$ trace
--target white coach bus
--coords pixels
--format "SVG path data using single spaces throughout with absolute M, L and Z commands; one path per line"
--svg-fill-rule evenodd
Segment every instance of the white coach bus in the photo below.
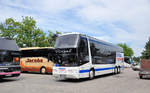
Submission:
M 54 58 L 53 75 L 55 79 L 65 79 L 69 78 L 74 79 L 86 78 L 93 79 L 94 77 L 95 76 L 110 73 L 120 73 L 122 69 L 123 63 L 124 58 L 123 49 L 117 46 L 110 43 L 105 42 L 88 36 L 76 33 L 67 33 L 69 34 L 64 34 L 58 37 L 55 44 L 55 54 Z

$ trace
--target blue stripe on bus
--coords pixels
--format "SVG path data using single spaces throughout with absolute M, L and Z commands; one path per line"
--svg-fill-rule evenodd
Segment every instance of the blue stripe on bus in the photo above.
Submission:
M 116 67 L 109 67 L 107 68 L 98 68 L 94 70 L 96 71 L 101 71 L 113 69 Z M 80 70 L 79 73 L 85 73 L 90 72 L 90 70 Z
M 90 72 L 90 70 L 80 70 L 79 73 L 85 73 Z
M 109 67 L 107 68 L 98 68 L 94 70 L 96 71 L 100 71 L 113 69 L 116 67 Z

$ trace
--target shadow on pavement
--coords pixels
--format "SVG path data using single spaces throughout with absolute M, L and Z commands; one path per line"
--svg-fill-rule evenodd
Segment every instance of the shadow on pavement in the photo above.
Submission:
M 12 82 L 20 80 L 18 77 L 16 78 L 4 78 L 0 79 L 0 83 Z
M 87 78 L 77 79 L 71 79 L 61 80 L 57 80 L 55 81 L 61 82 L 65 82 L 70 83 L 68 82 L 73 83 L 74 82 L 75 83 L 79 83 L 83 82 L 90 81 L 97 79 L 103 78 L 114 75 L 113 73 L 109 73 L 111 74 L 106 74 L 97 76 L 93 79 L 91 80 Z
M 42 75 L 52 75 L 52 73 L 40 74 L 42 73 L 36 72 L 20 72 L 23 74 L 35 74 L 39 75 L 37 74 Z

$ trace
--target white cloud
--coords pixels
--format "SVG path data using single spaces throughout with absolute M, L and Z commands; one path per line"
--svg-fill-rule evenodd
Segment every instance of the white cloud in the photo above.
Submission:
M 0 3 L 1 3 L 0 8 L 0 22 L 9 17 L 12 17 L 18 20 L 20 20 L 22 15 L 23 16 L 30 16 L 35 17 L 33 18 L 37 20 L 38 25 L 42 27 L 51 29 L 51 25 L 53 29 L 58 28 L 62 31 L 77 30 L 82 30 L 81 33 L 91 35 L 92 32 L 92 36 L 96 37 L 105 41 L 109 41 L 115 43 L 125 43 L 125 42 L 131 46 L 134 50 L 136 56 L 140 55 L 140 53 L 143 49 L 145 43 L 150 35 L 150 25 L 149 27 L 150 21 L 150 1 L 148 0 L 41 0 L 9 0 L 1 0 Z M 69 11 L 68 13 L 69 9 L 73 11 L 73 15 L 76 16 L 76 21 L 70 20 L 66 20 L 68 19 L 61 16 L 67 13 L 69 19 L 69 14 L 71 19 L 72 14 Z M 124 27 L 119 27 L 115 24 L 113 23 L 118 22 L 126 24 L 128 26 Z M 101 28 L 104 23 L 109 30 L 108 32 L 107 29 L 101 29 Z M 80 24 L 79 21 L 83 21 Z
M 94 37 L 96 38 L 104 41 L 111 42 L 113 41 L 110 39 L 113 39 L 109 36 L 100 36 L 98 37 Z
M 113 40 L 114 38 L 116 42 L 125 42 L 129 43 L 130 41 L 131 46 L 135 51 L 135 55 L 138 56 L 142 50 L 145 43 L 147 39 L 150 35 L 150 25 L 149 27 L 150 21 L 150 2 L 147 0 L 97 0 L 97 2 L 100 2 L 104 5 L 100 6 L 95 4 L 93 5 L 87 6 L 82 9 L 79 10 L 78 15 L 79 16 L 81 16 L 83 20 L 87 20 L 90 22 L 96 22 L 107 23 L 109 26 L 110 24 L 112 25 L 110 29 L 112 29 L 113 36 Z M 120 21 L 125 23 L 128 25 L 128 29 L 130 29 L 131 30 L 127 30 L 123 28 L 119 28 L 112 23 L 117 21 Z

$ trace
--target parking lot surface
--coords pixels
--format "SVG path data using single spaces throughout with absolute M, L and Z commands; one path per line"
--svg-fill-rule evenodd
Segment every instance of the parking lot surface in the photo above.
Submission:
M 33 73 L 23 73 L 20 77 L 16 78 L 8 78 L 0 81 L 0 93 L 150 93 L 150 79 L 139 79 L 138 74 L 138 72 L 136 72 L 129 68 L 128 69 L 126 68 L 121 74 L 113 75 L 114 74 L 102 75 L 97 77 L 93 80 L 84 79 L 78 80 L 69 80 L 57 81 L 53 79 L 52 75 L 49 74 L 45 75 Z

